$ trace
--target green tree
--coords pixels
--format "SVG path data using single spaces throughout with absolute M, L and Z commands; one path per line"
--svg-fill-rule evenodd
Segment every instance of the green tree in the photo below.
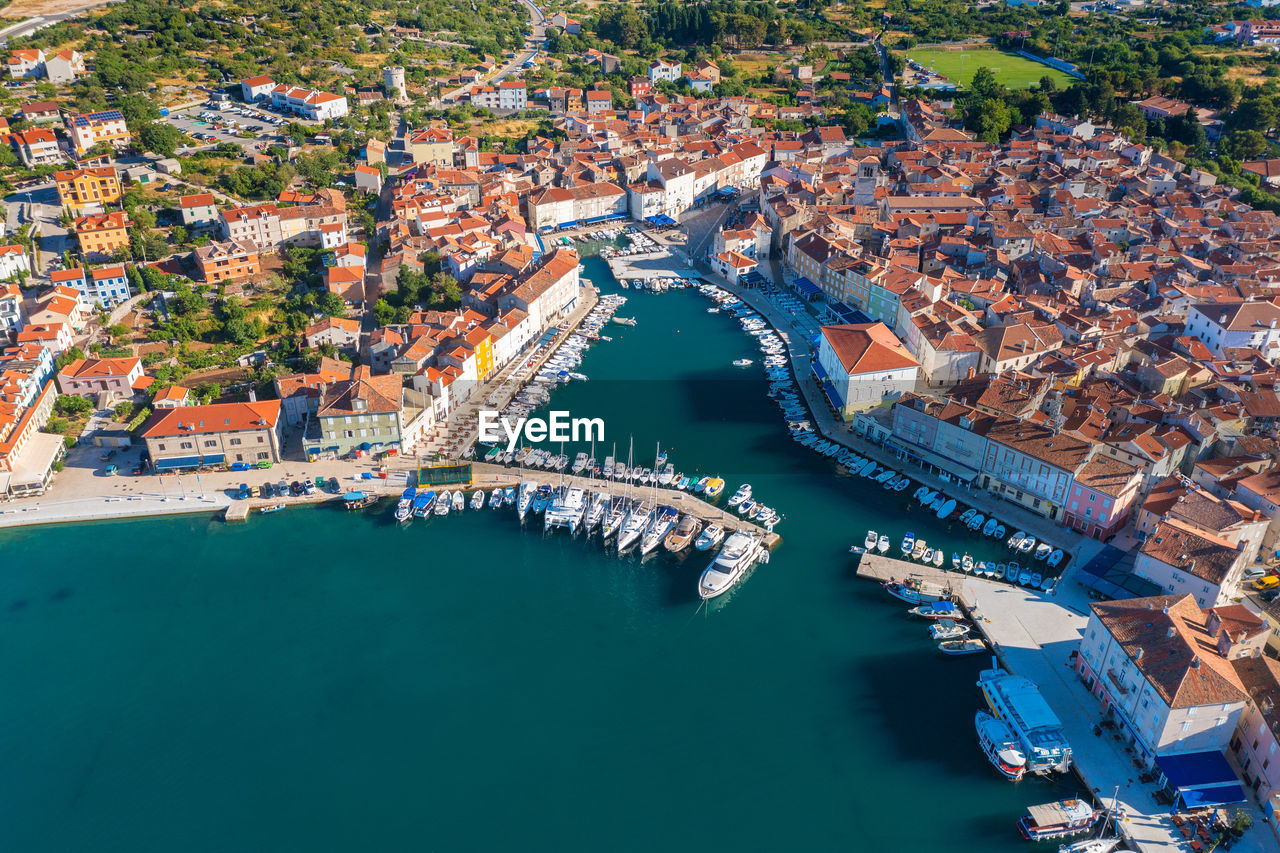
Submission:
M 390 324 L 395 321 L 396 309 L 385 299 L 379 298 L 375 304 L 373 311 L 373 315 L 376 323 L 380 326 L 385 326 Z

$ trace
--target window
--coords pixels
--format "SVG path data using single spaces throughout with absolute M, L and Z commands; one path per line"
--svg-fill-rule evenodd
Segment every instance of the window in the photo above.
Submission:
M 166 448 L 165 444 L 158 444 L 157 447 L 158 451 L 164 451 Z
M 1185 733 L 1189 731 L 1191 727 L 1191 721 L 1187 720 L 1182 722 L 1180 728 L 1181 732 Z
M 204 440 L 204 447 L 208 448 L 217 446 L 216 440 Z
M 229 442 L 231 446 L 239 446 L 242 444 L 242 440 L 238 438 L 232 438 Z
M 344 430 L 344 437 L 349 438 L 354 438 L 354 430 Z
M 179 449 L 193 449 L 193 442 L 180 442 Z
M 1095 502 L 1096 496 L 1096 494 L 1091 493 L 1089 496 L 1089 501 L 1092 502 L 1090 503 Z

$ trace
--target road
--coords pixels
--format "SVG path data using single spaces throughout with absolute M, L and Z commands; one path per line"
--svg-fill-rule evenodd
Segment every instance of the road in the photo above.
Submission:
M 546 17 L 538 6 L 530 0 L 519 0 L 529 10 L 532 35 L 526 40 L 524 49 L 506 63 L 483 77 L 474 84 L 468 84 L 446 93 L 442 93 L 441 98 L 432 106 L 439 106 L 441 102 L 446 103 L 456 102 L 458 98 L 473 87 L 498 83 L 520 70 L 525 62 L 531 61 L 540 49 L 545 37 Z
M 122 0 L 95 0 L 93 2 L 71 7 L 61 12 L 32 16 L 16 24 L 0 29 L 0 46 L 7 46 L 10 38 L 27 36 L 38 30 L 81 15 L 85 12 L 95 8 L 99 8 Z M 13 6 L 8 11 L 13 13 Z
M 71 247 L 71 241 L 67 230 L 58 224 L 57 220 L 62 211 L 55 184 L 51 181 L 27 187 L 4 198 L 6 209 L 6 232 L 12 235 L 21 225 L 28 224 L 39 227 L 40 234 L 35 265 L 38 277 L 46 276 L 46 263 L 51 262 L 54 257 L 60 257 L 66 249 Z

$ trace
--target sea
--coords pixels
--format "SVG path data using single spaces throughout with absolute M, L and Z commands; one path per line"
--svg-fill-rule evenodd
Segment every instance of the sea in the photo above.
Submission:
M 397 526 L 390 501 L 356 514 L 329 506 L 293 509 L 236 523 L 193 515 L 0 531 L 0 803 L 0 849 L 7 851 L 467 851 L 946 850 L 991 853 L 1037 849 L 1019 838 L 1014 823 L 1029 805 L 1083 792 L 1074 776 L 1007 782 L 990 767 L 974 742 L 973 715 L 983 704 L 974 683 L 985 657 L 944 658 L 903 605 L 856 576 L 849 549 L 874 528 L 897 543 L 908 529 L 942 548 L 995 559 L 1002 548 L 911 505 L 910 490 L 892 495 L 793 442 L 767 388 L 753 339 L 697 291 L 620 291 L 602 261 L 587 257 L 585 275 L 607 292 L 624 292 L 635 327 L 610 324 L 578 368 L 590 378 L 557 389 L 549 407 L 605 422 L 605 438 L 593 450 L 650 465 L 659 445 L 680 472 L 724 477 L 726 498 L 743 482 L 784 516 L 773 558 L 708 607 L 695 591 L 708 554 L 618 556 L 591 539 L 520 525 L 513 509 L 472 511 Z

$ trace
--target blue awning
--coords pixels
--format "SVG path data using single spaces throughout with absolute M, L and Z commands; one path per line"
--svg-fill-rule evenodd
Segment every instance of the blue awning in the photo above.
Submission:
M 821 387 L 828 398 L 830 403 L 834 409 L 839 410 L 843 408 L 843 402 L 840 398 L 835 386 L 828 380 L 821 381 Z
M 195 468 L 200 466 L 201 457 L 197 456 L 189 456 L 187 457 L 175 457 L 156 460 L 155 467 L 159 471 L 173 470 L 187 468 Z
M 810 363 L 814 374 L 819 380 L 826 380 L 828 376 L 825 370 L 817 359 L 815 359 Z
M 1170 787 L 1175 789 L 1204 787 L 1237 782 L 1237 776 L 1221 752 L 1213 751 L 1157 756 L 1156 763 Z
M 1190 810 L 1205 807 L 1217 806 L 1245 802 L 1246 797 L 1239 783 L 1232 783 L 1204 788 L 1179 791 L 1180 799 L 1185 809 Z
M 575 221 L 568 221 L 559 223 L 557 227 L 562 228 L 569 228 L 577 226 L 579 222 Z
M 794 288 L 801 293 L 807 296 L 817 295 L 821 293 L 821 289 L 806 277 L 801 277 L 796 279 L 793 283 Z

